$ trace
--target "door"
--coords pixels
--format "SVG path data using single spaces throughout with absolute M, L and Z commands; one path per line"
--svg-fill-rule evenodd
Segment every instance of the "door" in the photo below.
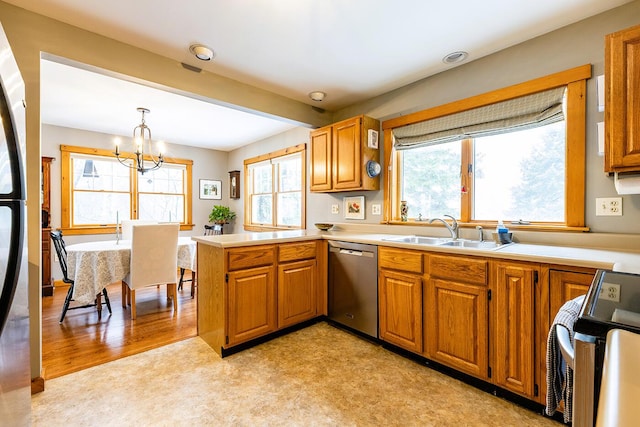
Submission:
M 228 341 L 226 345 L 231 346 L 266 334 L 276 330 L 276 300 L 274 274 L 274 266 L 269 266 L 230 272 L 228 283 L 228 304 L 229 310 L 228 317 Z
M 304 261 L 294 262 L 282 264 L 278 266 L 278 327 L 281 328 L 298 323 L 315 317 L 316 313 L 316 260 L 306 260 Z
M 333 125 L 332 143 L 333 151 L 333 190 L 339 190 L 354 189 L 361 188 L 362 184 L 361 163 L 361 118 L 357 117 Z
M 533 398 L 535 373 L 534 358 L 534 311 L 535 297 L 534 288 L 538 275 L 537 267 L 524 264 L 516 264 L 496 262 L 495 309 L 493 313 L 495 317 L 495 353 L 495 383 L 511 391 Z
M 426 351 L 427 357 L 454 368 L 483 379 L 488 379 L 488 299 L 486 287 L 473 285 L 446 280 L 432 278 L 428 283 L 426 330 L 424 335 L 428 337 Z
M 319 129 L 311 133 L 311 174 L 310 191 L 325 191 L 332 189 L 332 173 L 331 169 L 332 165 L 331 158 L 332 153 L 331 140 L 331 126 Z
M 383 269 L 379 269 L 379 318 L 380 338 L 388 342 L 418 353 L 422 351 L 423 342 L 422 337 L 422 277 L 420 276 Z

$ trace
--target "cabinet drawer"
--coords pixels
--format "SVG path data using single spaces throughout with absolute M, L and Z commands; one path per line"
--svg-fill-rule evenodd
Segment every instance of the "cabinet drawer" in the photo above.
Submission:
M 488 264 L 487 260 L 464 257 L 444 256 L 431 254 L 429 257 L 430 274 L 433 276 L 455 280 L 473 284 L 486 285 L 487 281 Z
M 421 274 L 423 273 L 422 252 L 384 247 L 378 247 L 378 262 L 379 268 L 383 268 L 411 272 Z
M 246 248 L 232 249 L 228 251 L 228 270 L 231 271 L 273 264 L 275 259 L 275 245 L 268 245 Z
M 278 262 L 287 262 L 291 261 L 308 259 L 316 257 L 316 241 L 311 242 L 284 244 L 278 246 Z

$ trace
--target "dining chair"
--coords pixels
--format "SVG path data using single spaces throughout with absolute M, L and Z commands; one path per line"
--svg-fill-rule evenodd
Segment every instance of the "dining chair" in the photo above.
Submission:
M 121 238 L 123 240 L 131 240 L 132 227 L 135 225 L 139 225 L 158 224 L 159 222 L 155 220 L 129 219 L 131 220 L 122 220 L 121 225 L 121 233 L 122 231 Z
M 177 274 L 176 265 L 179 227 L 179 223 L 165 223 L 161 224 L 137 224 L 132 226 L 131 245 L 130 272 L 122 281 L 122 305 L 125 309 L 127 305 L 131 305 L 131 319 L 136 320 L 136 306 L 135 295 L 136 290 L 143 287 L 163 284 L 167 284 L 167 298 L 172 299 L 174 315 L 177 311 Z
M 181 290 L 183 287 L 183 283 L 187 282 L 191 282 L 191 297 L 194 298 L 195 294 L 196 271 L 192 271 L 191 279 L 184 279 L 185 268 L 180 268 L 180 277 L 179 279 L 178 290 Z M 211 226 L 213 225 L 204 224 L 204 236 L 222 234 L 220 230 L 222 226 L 218 225 Z
M 68 310 L 91 307 L 96 307 L 98 312 L 98 317 L 101 317 L 102 308 L 102 304 L 106 304 L 109 313 L 112 313 L 110 302 L 106 288 L 103 288 L 101 293 L 97 294 L 93 304 L 86 304 L 86 305 L 70 307 L 71 300 L 73 302 L 74 281 L 68 277 L 66 246 L 62 235 L 62 231 L 58 230 L 50 231 L 50 236 L 55 248 L 63 276 L 63 282 L 69 285 L 69 288 L 64 302 L 61 316 L 59 322 L 62 323 Z M 102 303 L 102 296 L 104 296 L 105 301 Z

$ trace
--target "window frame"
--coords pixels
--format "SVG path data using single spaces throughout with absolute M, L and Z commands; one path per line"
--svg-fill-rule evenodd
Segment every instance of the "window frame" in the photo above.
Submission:
M 244 222 L 243 226 L 245 231 L 258 231 L 281 230 L 304 229 L 306 226 L 306 143 L 305 143 L 244 160 L 244 179 L 245 183 L 244 188 L 245 201 L 244 206 Z M 259 224 L 254 224 L 251 222 L 252 216 L 252 205 L 251 201 L 252 189 L 252 184 L 249 170 L 252 165 L 268 161 L 272 163 L 272 171 L 275 165 L 274 160 L 283 157 L 290 155 L 300 153 L 301 163 L 301 222 L 299 226 L 279 226 L 275 225 L 277 221 L 277 197 L 279 192 L 278 183 L 278 177 L 274 172 L 272 175 L 272 204 L 273 208 L 271 225 Z
M 116 224 L 81 226 L 72 226 L 72 180 L 73 174 L 71 157 L 75 154 L 81 155 L 105 157 L 117 161 L 112 151 L 105 149 L 60 145 L 61 155 L 61 230 L 68 235 L 103 234 L 115 234 Z M 193 229 L 192 218 L 192 172 L 193 160 L 164 157 L 165 164 L 184 165 L 186 170 L 185 179 L 185 186 L 184 221 L 180 226 L 180 230 L 189 230 Z M 138 181 L 139 175 L 134 169 L 130 169 L 131 189 L 129 194 L 131 198 L 131 218 L 137 218 L 138 188 Z
M 565 219 L 565 223 L 533 223 L 526 225 L 509 225 L 514 229 L 572 231 L 587 231 L 585 224 L 586 118 L 586 80 L 591 78 L 591 64 L 581 66 L 522 83 L 500 89 L 385 121 L 382 123 L 384 142 L 384 170 L 391 171 L 384 176 L 384 213 L 382 223 L 391 224 L 408 224 L 400 221 L 400 193 L 399 160 L 398 152 L 393 149 L 393 129 L 399 127 L 448 115 L 496 103 L 550 89 L 565 86 L 567 90 L 566 95 L 567 105 L 565 117 L 566 129 L 566 141 L 565 164 L 566 168 Z M 495 226 L 497 221 L 477 221 L 471 219 L 471 208 L 470 201 L 462 201 L 460 225 L 473 227 L 477 225 Z M 463 147 L 462 154 L 462 164 L 469 163 L 470 150 Z M 411 225 L 429 225 L 425 222 L 411 221 Z M 471 182 L 467 176 L 467 182 Z

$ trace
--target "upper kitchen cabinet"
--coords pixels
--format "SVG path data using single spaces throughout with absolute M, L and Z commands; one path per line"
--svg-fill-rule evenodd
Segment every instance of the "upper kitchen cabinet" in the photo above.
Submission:
M 379 190 L 379 176 L 376 172 L 371 174 L 367 173 L 367 162 L 372 161 L 379 163 L 378 132 L 380 125 L 379 121 L 366 116 L 357 116 L 311 132 L 311 169 L 310 192 L 334 192 L 358 190 Z
M 622 31 L 607 35 L 605 41 L 605 163 L 605 172 L 627 172 L 640 171 L 640 25 Z

